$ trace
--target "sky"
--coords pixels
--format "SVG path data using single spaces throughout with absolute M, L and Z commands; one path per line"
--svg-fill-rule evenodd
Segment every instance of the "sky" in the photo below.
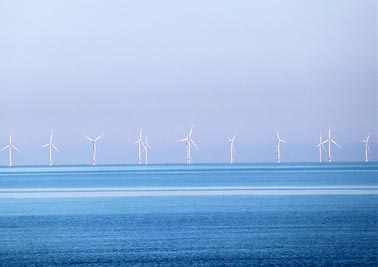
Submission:
M 90 0 L 40 1 L 0 0 L 0 147 L 7 145 L 9 132 L 13 132 L 14 143 L 22 152 L 14 154 L 14 164 L 48 164 L 48 150 L 40 147 L 48 141 L 51 129 L 55 132 L 54 140 L 61 153 L 54 155 L 55 164 L 86 164 L 91 162 L 91 145 L 81 134 L 94 137 L 104 132 L 104 138 L 98 142 L 98 164 L 131 164 L 137 162 L 137 147 L 134 143 L 141 125 L 152 149 L 148 155 L 151 163 L 185 163 L 185 145 L 175 141 L 186 136 L 194 123 L 193 138 L 200 148 L 192 153 L 193 163 L 224 162 L 229 161 L 229 146 L 227 136 L 237 135 L 235 143 L 235 162 L 272 162 L 276 160 L 276 127 L 287 142 L 281 146 L 283 162 L 318 161 L 319 132 L 326 136 L 329 124 L 334 138 L 343 149 L 332 148 L 334 161 L 359 161 L 364 159 L 364 148 L 361 140 L 370 132 L 371 160 L 378 160 L 377 0 L 302 1 L 298 0 L 236 1 L 96 1 Z M 4 150 L 0 155 L 0 165 L 7 164 L 7 154 Z

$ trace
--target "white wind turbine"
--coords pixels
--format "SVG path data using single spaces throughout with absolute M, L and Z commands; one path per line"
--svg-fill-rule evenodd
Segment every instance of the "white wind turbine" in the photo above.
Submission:
M 145 156 L 145 163 L 147 166 L 148 162 L 148 151 L 149 149 L 152 150 L 151 146 L 148 144 L 148 140 L 146 136 L 145 141 L 145 143 L 142 143 L 143 145 Z
M 139 137 L 135 142 L 135 144 L 138 144 L 138 163 L 139 165 L 142 164 L 141 148 L 142 146 L 144 147 L 145 145 L 142 140 L 142 129 L 141 127 L 139 133 Z
M 369 133 L 365 141 L 363 138 L 362 140 L 365 145 L 365 162 L 368 162 L 368 154 L 370 154 L 370 149 L 369 145 L 368 141 L 369 142 L 370 135 Z
M 12 166 L 13 162 L 12 161 L 12 149 L 14 149 L 18 152 L 20 152 L 20 151 L 17 147 L 12 144 L 12 132 L 10 132 L 9 140 L 9 144 L 2 149 L 1 151 L 6 150 L 4 149 L 8 149 L 9 151 L 9 166 Z
M 282 139 L 281 139 L 279 134 L 278 129 L 276 129 L 276 133 L 278 141 L 277 146 L 277 162 L 280 163 L 281 161 L 281 157 L 280 144 L 282 143 L 286 143 L 286 141 Z
M 179 142 L 185 142 L 186 146 L 187 154 L 187 164 L 190 164 L 191 162 L 191 148 L 192 144 L 197 150 L 198 148 L 198 147 L 194 141 L 192 140 L 191 135 L 192 137 L 193 127 L 194 127 L 192 124 L 191 130 L 190 128 L 189 135 L 185 138 L 183 138 L 176 141 Z
M 233 138 L 230 138 L 228 135 L 228 139 L 230 144 L 230 162 L 231 164 L 234 163 L 234 143 L 236 136 L 237 135 L 233 136 Z
M 319 143 L 316 147 L 320 148 L 319 149 L 319 155 L 320 159 L 319 157 L 320 162 L 322 162 L 322 148 L 325 152 L 326 150 L 324 146 L 324 145 L 327 141 L 328 140 L 323 141 L 322 138 L 322 134 L 320 131 L 320 139 Z
M 328 162 L 331 162 L 332 161 L 331 152 L 331 143 L 335 144 L 337 147 L 341 148 L 341 147 L 336 141 L 331 138 L 331 126 L 329 126 L 328 137 L 328 139 L 324 141 L 324 143 L 328 143 Z
M 50 141 L 50 142 L 42 146 L 42 148 L 49 147 L 49 165 L 51 166 L 53 165 L 52 154 L 52 148 L 53 148 L 58 152 L 59 152 L 58 148 L 53 143 L 53 130 L 51 130 Z
M 85 135 L 82 136 L 92 143 L 92 165 L 96 165 L 96 155 L 97 153 L 96 142 L 101 139 L 104 135 L 105 134 L 103 134 L 99 136 L 94 139 L 91 138 Z

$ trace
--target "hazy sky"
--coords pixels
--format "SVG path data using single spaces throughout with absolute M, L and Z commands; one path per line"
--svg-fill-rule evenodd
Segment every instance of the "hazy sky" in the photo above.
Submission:
M 34 1 L 0 0 L 0 147 L 6 146 L 10 129 L 14 132 L 14 142 L 23 152 L 15 154 L 15 164 L 43 164 L 48 162 L 48 151 L 39 147 L 49 140 L 50 128 L 56 130 L 55 142 L 62 152 L 54 156 L 56 164 L 91 163 L 91 144 L 82 137 L 83 133 L 93 136 L 105 133 L 105 138 L 98 143 L 98 163 L 135 163 L 137 159 L 137 146 L 133 144 L 138 134 L 138 127 L 143 127 L 153 149 L 150 153 L 150 163 L 185 162 L 185 146 L 175 140 L 186 136 L 193 122 L 196 126 L 193 137 L 201 149 L 193 152 L 193 162 L 223 162 L 229 160 L 227 135 L 238 134 L 235 145 L 236 161 L 248 162 L 275 161 L 276 138 L 274 130 L 277 126 L 287 143 L 282 146 L 282 161 L 318 161 L 317 145 L 320 130 L 325 136 L 329 123 L 333 128 L 334 137 L 344 148 L 333 150 L 335 161 L 363 160 L 364 147 L 360 139 L 371 132 L 372 159 L 377 160 L 378 120 L 377 51 L 377 0 L 302 1 L 298 0 L 280 1 L 92 1 L 71 0 L 57 1 Z M 7 153 L 0 153 L 0 166 L 7 163 Z

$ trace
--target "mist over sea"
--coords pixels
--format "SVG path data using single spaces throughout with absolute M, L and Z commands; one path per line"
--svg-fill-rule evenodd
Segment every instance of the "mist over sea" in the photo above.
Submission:
M 0 266 L 378 266 L 378 163 L 285 163 L 281 164 L 233 164 L 153 165 L 144 166 L 126 165 L 30 167 L 0 167 Z

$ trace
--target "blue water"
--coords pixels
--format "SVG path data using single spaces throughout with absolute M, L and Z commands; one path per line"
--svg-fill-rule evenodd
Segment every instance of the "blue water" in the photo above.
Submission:
M 344 195 L 323 194 L 319 195 L 279 195 L 258 195 L 180 196 L 94 197 L 0 198 L 0 266 L 378 266 L 378 194 Z M 0 189 L 10 188 L 17 189 L 50 188 L 141 187 L 236 186 L 378 186 L 378 163 L 334 163 L 330 164 L 242 164 L 232 165 L 210 164 L 186 166 L 181 165 L 127 166 L 110 166 L 34 167 L 0 168 Z

